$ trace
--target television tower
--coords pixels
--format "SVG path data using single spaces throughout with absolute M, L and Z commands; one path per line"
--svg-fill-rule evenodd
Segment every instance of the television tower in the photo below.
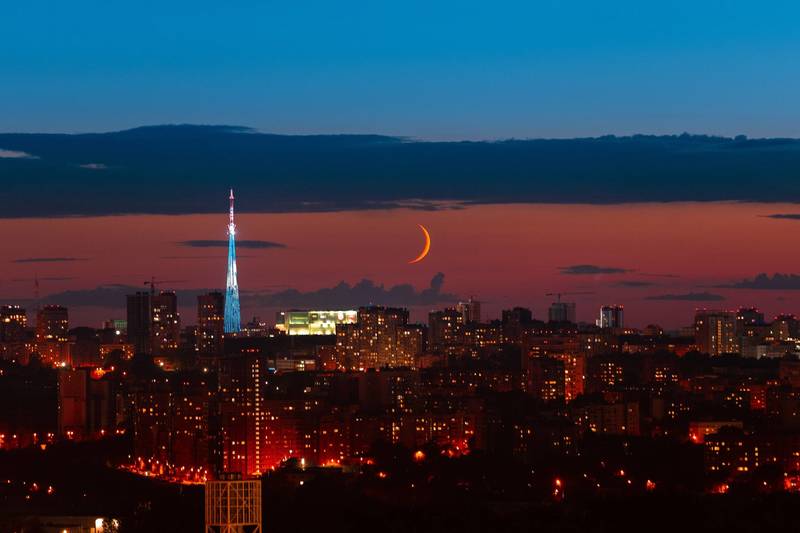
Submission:
M 229 198 L 230 202 L 228 232 L 229 237 L 228 252 L 227 278 L 226 287 L 224 313 L 224 333 L 235 333 L 239 332 L 241 328 L 239 295 L 236 260 L 235 245 L 234 199 L 234 194 L 231 188 Z

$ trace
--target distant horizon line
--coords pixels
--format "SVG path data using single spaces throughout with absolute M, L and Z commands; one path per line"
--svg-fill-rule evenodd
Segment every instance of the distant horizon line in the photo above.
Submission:
M 646 138 L 702 138 L 733 141 L 737 140 L 758 141 L 800 141 L 800 137 L 778 136 L 751 136 L 745 133 L 736 134 L 696 133 L 686 131 L 671 133 L 608 133 L 592 135 L 552 136 L 517 136 L 472 138 L 459 136 L 436 138 L 417 137 L 413 135 L 369 132 L 317 132 L 313 133 L 277 132 L 265 130 L 258 127 L 233 124 L 217 123 L 166 122 L 158 124 L 145 124 L 108 130 L 42 131 L 37 130 L 23 131 L 18 130 L 0 131 L 0 135 L 31 135 L 74 136 L 109 135 L 127 133 L 146 130 L 192 128 L 212 130 L 218 130 L 222 133 L 233 133 L 285 137 L 362 137 L 383 138 L 407 142 L 432 143 L 453 143 L 466 142 L 483 143 L 517 141 L 561 141 Z

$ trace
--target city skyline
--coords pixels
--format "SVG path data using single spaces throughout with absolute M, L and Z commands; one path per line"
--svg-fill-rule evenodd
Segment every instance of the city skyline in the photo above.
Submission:
M 800 130 L 798 2 L 582 0 L 342 1 L 136 2 L 24 0 L 0 8 L 0 235 L 0 533 L 344 532 L 409 531 L 424 533 L 800 531 Z
M 695 308 L 760 307 L 769 316 L 800 310 L 793 258 L 783 247 L 791 241 L 796 220 L 766 217 L 771 213 L 792 212 L 792 204 L 677 203 L 610 206 L 535 205 L 479 206 L 429 212 L 405 209 L 327 213 L 239 214 L 243 320 L 249 321 L 254 314 L 268 320 L 283 308 L 351 308 L 376 302 L 411 307 L 414 320 L 421 321 L 429 310 L 475 294 L 483 303 L 486 317 L 499 318 L 501 309 L 516 306 L 531 307 L 541 320 L 553 298 L 546 293 L 579 293 L 568 298 L 577 303 L 578 320 L 593 323 L 601 305 L 625 304 L 627 321 L 638 328 L 654 322 L 669 329 L 687 325 Z M 183 314 L 192 322 L 195 294 L 222 288 L 226 239 L 213 240 L 214 235 L 228 236 L 220 230 L 221 215 L 83 217 L 62 219 L 55 228 L 53 219 L 4 220 L 10 232 L 26 237 L 0 252 L 7 274 L 0 282 L 4 298 L 33 307 L 35 277 L 39 279 L 41 303 L 67 304 L 76 324 L 96 325 L 107 319 L 121 317 L 125 292 L 144 289 L 140 281 L 151 278 L 181 281 L 168 287 L 177 291 Z M 426 289 L 439 271 L 445 275 L 440 290 L 426 300 L 391 295 L 391 286 L 411 284 L 417 293 Z M 406 263 L 419 249 L 419 222 L 425 222 L 435 241 L 428 258 L 415 266 Z M 750 234 L 774 245 L 754 256 L 737 243 Z M 586 249 L 590 229 L 604 233 L 605 238 Z M 118 242 L 121 250 L 111 256 L 102 252 L 105 242 Z M 563 221 L 559 235 L 545 229 L 553 220 Z M 347 290 L 320 292 L 343 281 L 350 285 Z M 355 288 L 362 279 L 372 280 L 375 289 Z M 473 255 L 475 241 L 484 243 L 479 257 Z M 626 226 L 632 216 L 641 222 L 635 227 Z M 94 241 L 83 240 L 85 233 L 97 236 Z

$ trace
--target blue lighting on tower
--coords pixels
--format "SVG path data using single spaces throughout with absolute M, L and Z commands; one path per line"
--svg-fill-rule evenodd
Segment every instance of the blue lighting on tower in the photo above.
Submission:
M 231 188 L 230 193 L 230 203 L 228 233 L 229 237 L 227 276 L 224 313 L 224 333 L 234 333 L 239 332 L 241 328 L 239 295 L 237 273 L 235 246 L 234 198 L 233 190 Z

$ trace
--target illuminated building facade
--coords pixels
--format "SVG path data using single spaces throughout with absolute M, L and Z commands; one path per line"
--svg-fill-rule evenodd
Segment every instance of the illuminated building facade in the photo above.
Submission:
M 25 339 L 25 331 L 27 324 L 27 317 L 25 309 L 17 305 L 5 305 L 0 307 L 0 342 L 23 342 Z
M 127 296 L 127 340 L 133 347 L 134 353 L 143 353 L 155 355 L 163 355 L 172 353 L 178 348 L 180 341 L 180 317 L 178 312 L 177 297 L 175 291 L 145 292 L 141 291 Z
M 246 475 L 257 475 L 277 466 L 283 461 L 290 458 L 303 458 L 309 461 L 316 461 L 318 457 L 318 431 L 316 423 L 319 401 L 311 398 L 287 398 L 280 396 L 268 397 L 266 387 L 269 375 L 266 358 L 260 355 L 228 356 L 221 361 L 219 380 L 221 466 L 223 472 L 240 472 Z
M 219 291 L 197 296 L 197 316 L 196 349 L 200 354 L 209 355 L 221 354 L 223 346 L 224 320 L 224 306 L 225 298 L 223 294 Z
M 241 328 L 240 308 L 235 243 L 235 238 L 236 228 L 234 220 L 234 196 L 232 188 L 229 197 L 230 204 L 229 208 L 228 243 L 228 257 L 226 287 L 224 313 L 224 333 L 238 333 Z
M 800 322 L 796 316 L 789 314 L 783 314 L 775 317 L 771 325 L 770 330 L 771 335 L 778 341 L 785 341 L 797 339 L 800 337 Z
M 264 432 L 263 380 L 267 371 L 266 357 L 259 355 L 240 355 L 223 359 L 220 363 L 218 393 L 220 409 L 220 437 L 222 470 L 226 472 L 237 472 L 248 474 L 264 472 L 267 467 L 261 456 L 263 449 L 261 442 Z
M 746 333 L 747 328 L 755 326 L 765 326 L 764 313 L 755 308 L 743 308 L 738 309 L 736 313 L 737 333 L 741 335 Z
M 481 302 L 476 300 L 472 296 L 465 302 L 460 302 L 456 305 L 456 309 L 462 314 L 464 324 L 477 323 L 481 322 Z
M 573 416 L 577 425 L 591 432 L 596 433 L 616 435 L 629 435 L 636 436 L 640 434 L 640 411 L 638 402 L 615 402 L 613 403 L 594 403 L 573 407 Z
M 586 356 L 582 354 L 560 354 L 552 356 L 562 361 L 564 366 L 564 376 L 565 398 L 568 402 L 573 400 L 584 393 L 584 387 L 586 368 Z
M 774 462 L 769 449 L 754 436 L 746 433 L 739 428 L 731 427 L 725 427 L 714 433 L 705 436 L 704 443 L 704 455 L 705 467 L 708 472 L 731 475 L 751 472 L 766 462 Z
M 35 349 L 42 361 L 48 364 L 58 365 L 62 362 L 68 362 L 68 333 L 69 329 L 68 312 L 66 308 L 58 305 L 47 305 L 37 310 L 37 316 L 35 334 Z
M 695 338 L 699 351 L 715 356 L 728 353 L 734 353 L 738 351 L 739 345 L 736 335 L 736 313 L 727 311 L 707 310 L 697 310 L 695 317 Z
M 130 397 L 134 436 L 134 447 L 137 469 L 150 471 L 184 480 L 198 481 L 209 469 L 218 465 L 215 447 L 216 440 L 215 429 L 211 420 L 215 411 L 216 401 L 205 374 L 184 374 L 174 379 L 165 378 L 155 379 L 132 391 Z
M 276 329 L 290 335 L 335 335 L 337 325 L 344 324 L 353 324 L 357 322 L 358 312 L 354 310 L 307 311 L 306 311 L 302 310 L 293 310 L 278 312 Z
M 529 379 L 528 390 L 534 397 L 543 401 L 564 401 L 566 392 L 566 374 L 563 361 L 553 358 L 544 357 L 540 358 L 531 359 L 529 365 Z
M 152 326 L 151 330 L 152 354 L 157 355 L 163 355 L 172 353 L 177 350 L 180 342 L 180 317 L 178 312 L 177 297 L 175 291 L 162 291 L 156 295 L 151 295 L 151 314 Z
M 464 343 L 464 335 L 465 323 L 464 314 L 456 308 L 448 308 L 443 310 L 430 313 L 428 323 L 428 340 L 431 350 L 444 353 L 450 355 L 455 355 L 463 351 Z
M 407 309 L 372 306 L 360 308 L 358 312 L 358 322 L 354 324 L 344 324 L 337 326 L 337 357 L 344 367 L 350 369 L 360 369 L 390 367 L 414 367 L 416 358 L 424 350 L 424 329 L 408 324 L 409 313 Z
M 36 343 L 55 342 L 63 343 L 68 341 L 68 335 L 69 325 L 67 308 L 59 305 L 46 305 L 37 311 L 36 334 Z
M 596 356 L 587 358 L 586 365 L 586 390 L 588 393 L 601 392 L 611 392 L 616 391 L 623 387 L 626 383 L 632 379 L 632 373 L 629 365 L 626 373 L 626 363 L 631 362 L 621 357 L 609 354 L 609 355 Z
M 600 328 L 624 328 L 624 308 L 620 305 L 610 305 L 608 306 L 602 306 L 600 310 L 600 315 L 597 324 Z

